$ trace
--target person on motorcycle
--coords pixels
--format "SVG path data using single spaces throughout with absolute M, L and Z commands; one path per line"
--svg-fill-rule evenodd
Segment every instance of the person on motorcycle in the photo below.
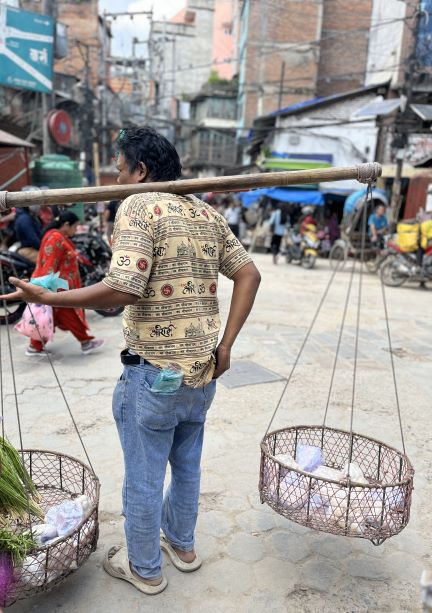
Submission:
M 371 242 L 379 247 L 379 249 L 384 249 L 384 237 L 389 231 L 389 226 L 387 218 L 385 214 L 385 208 L 383 204 L 378 204 L 375 209 L 374 213 L 369 216 L 368 223 L 368 231 Z
M 269 222 L 269 226 L 272 232 L 271 243 L 271 251 L 273 255 L 273 263 L 277 265 L 277 258 L 280 251 L 280 247 L 283 236 L 285 235 L 287 224 L 289 220 L 283 203 L 278 203 L 275 209 L 272 213 Z
M 317 229 L 317 222 L 313 216 L 314 208 L 311 206 L 306 206 L 301 209 L 302 215 L 300 226 L 300 235 L 303 237 L 308 230 L 307 226 L 315 226 L 315 232 Z
M 41 225 L 38 216 L 40 205 L 32 205 L 27 208 L 17 208 L 14 226 L 17 240 L 21 243 L 18 254 L 32 262 L 36 263 L 41 240 Z
M 81 287 L 81 282 L 78 264 L 78 258 L 74 244 L 70 239 L 75 233 L 80 219 L 72 212 L 64 211 L 50 223 L 44 231 L 35 269 L 31 277 L 35 278 L 59 272 L 61 278 L 67 281 L 70 289 L 76 289 Z M 85 313 L 83 309 L 75 308 L 53 308 L 54 325 L 65 331 L 70 331 L 80 343 L 83 354 L 88 354 L 101 348 L 104 343 L 103 339 L 97 339 L 89 334 L 89 328 L 85 318 Z M 31 339 L 25 355 L 32 357 L 48 353 L 41 341 Z

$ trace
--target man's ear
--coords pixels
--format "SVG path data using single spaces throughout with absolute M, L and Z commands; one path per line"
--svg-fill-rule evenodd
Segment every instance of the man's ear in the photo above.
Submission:
M 139 182 L 146 182 L 149 178 L 149 171 L 147 167 L 143 162 L 139 162 L 139 168 L 138 166 L 139 176 Z

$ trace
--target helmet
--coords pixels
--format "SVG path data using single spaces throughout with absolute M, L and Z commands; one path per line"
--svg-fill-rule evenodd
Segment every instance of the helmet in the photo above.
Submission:
M 306 206 L 302 207 L 301 211 L 303 215 L 312 215 L 314 211 L 314 208 L 311 206 Z

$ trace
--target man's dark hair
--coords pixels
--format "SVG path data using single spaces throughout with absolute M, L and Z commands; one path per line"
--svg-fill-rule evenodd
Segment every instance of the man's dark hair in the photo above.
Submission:
M 126 128 L 121 130 L 117 139 L 117 152 L 123 154 L 130 172 L 134 172 L 139 166 L 139 162 L 143 162 L 148 169 L 150 178 L 155 182 L 176 180 L 181 174 L 182 169 L 179 157 L 175 148 L 165 137 L 149 127 L 142 128 Z

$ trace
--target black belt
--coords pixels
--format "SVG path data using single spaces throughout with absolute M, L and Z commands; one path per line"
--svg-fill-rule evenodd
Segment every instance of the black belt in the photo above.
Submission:
M 136 365 L 144 363 L 148 363 L 148 361 L 136 354 L 131 354 L 128 349 L 125 349 L 121 351 L 120 355 L 122 364 L 127 365 Z

